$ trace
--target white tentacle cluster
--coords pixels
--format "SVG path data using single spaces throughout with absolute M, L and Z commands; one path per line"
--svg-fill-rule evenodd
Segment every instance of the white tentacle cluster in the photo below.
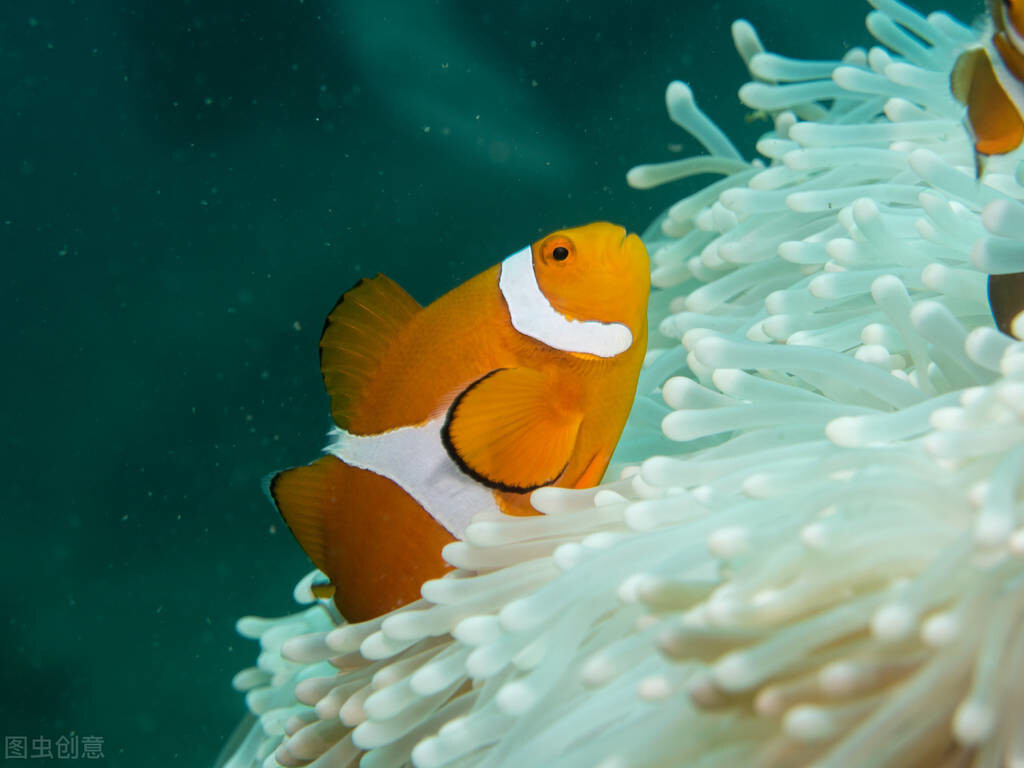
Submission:
M 669 115 L 707 148 L 709 156 L 633 169 L 628 180 L 640 188 L 703 172 L 724 177 L 671 207 L 645 235 L 653 261 L 652 346 L 619 457 L 649 456 L 595 490 L 535 492 L 536 518 L 477 517 L 444 555 L 457 571 L 423 586 L 422 601 L 362 625 L 337 624 L 321 606 L 279 621 L 242 620 L 239 630 L 262 643 L 259 665 L 235 678 L 260 722 L 226 765 L 403 766 L 790 766 L 1024 765 L 1024 358 L 1024 346 L 994 330 L 986 299 L 985 274 L 1024 271 L 1024 192 L 1016 156 L 992 158 L 982 181 L 975 180 L 972 149 L 946 82 L 957 52 L 977 34 L 942 13 L 923 17 L 894 0 L 874 0 L 867 26 L 882 45 L 829 62 L 801 62 L 764 52 L 750 24 L 736 22 L 733 37 L 755 80 L 739 92 L 745 105 L 768 114 L 774 126 L 756 146 L 763 159 L 748 164 L 678 82 L 668 88 Z

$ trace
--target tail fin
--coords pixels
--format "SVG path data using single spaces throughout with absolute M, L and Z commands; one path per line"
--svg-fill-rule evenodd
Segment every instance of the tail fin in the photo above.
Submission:
M 269 493 L 287 524 L 316 567 L 326 574 L 335 588 L 334 601 L 342 615 L 352 623 L 373 618 L 418 599 L 422 582 L 440 576 L 451 568 L 441 557 L 441 549 L 454 538 L 400 487 L 385 477 L 346 464 L 334 456 L 328 455 L 307 466 L 286 470 L 274 476 L 269 485 Z
M 270 481 L 268 492 L 292 533 L 316 567 L 324 573 L 328 573 L 326 521 L 332 512 L 336 515 L 342 496 L 342 477 L 334 465 L 342 463 L 333 456 L 326 456 L 309 465 L 279 472 Z

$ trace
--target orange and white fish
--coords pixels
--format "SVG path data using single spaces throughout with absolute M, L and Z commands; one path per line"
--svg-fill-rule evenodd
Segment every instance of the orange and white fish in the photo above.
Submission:
M 965 51 L 956 61 L 951 77 L 951 85 L 954 96 L 967 107 L 965 123 L 974 145 L 976 176 L 981 177 L 986 156 L 1010 153 L 1024 143 L 1024 0 L 987 0 L 991 21 L 980 44 Z M 1024 273 L 990 275 L 988 279 L 988 298 L 993 317 L 1000 330 L 1017 338 L 1024 338 Z
M 600 482 L 630 411 L 647 342 L 648 254 L 639 237 L 607 222 L 553 232 L 423 307 L 383 274 L 360 282 L 343 295 L 327 318 L 320 343 L 321 367 L 334 423 L 323 459 L 273 476 L 268 490 L 288 525 L 315 565 L 330 578 L 337 607 L 350 622 L 375 617 L 418 598 L 421 583 L 450 569 L 441 556 L 443 545 L 462 537 L 472 515 L 486 510 L 532 515 L 528 493 L 542 486 L 585 488 Z
M 987 0 L 991 21 L 981 42 L 960 55 L 951 74 L 951 85 L 954 96 L 967 107 L 966 125 L 974 143 L 977 176 L 981 175 L 984 157 L 991 155 L 1005 154 L 1019 147 L 1024 140 L 1024 0 Z

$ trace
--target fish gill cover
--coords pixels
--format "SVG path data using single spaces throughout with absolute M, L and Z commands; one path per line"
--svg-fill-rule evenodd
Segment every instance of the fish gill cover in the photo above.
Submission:
M 1024 688 L 1024 527 L 1024 345 L 992 327 L 985 276 L 1024 269 L 1024 188 L 1015 155 L 992 157 L 978 181 L 971 142 L 947 83 L 954 60 L 980 33 L 943 13 L 922 16 L 894 0 L 873 0 L 867 26 L 880 45 L 846 52 L 840 60 L 805 62 L 766 52 L 750 24 L 735 22 L 733 39 L 754 80 L 739 91 L 743 103 L 773 120 L 749 161 L 696 106 L 686 85 L 673 82 L 666 93 L 670 117 L 705 146 L 708 156 L 633 169 L 628 180 L 641 188 L 703 172 L 723 178 L 674 204 L 644 235 L 652 257 L 651 343 L 631 419 L 619 448 L 619 474 L 590 491 L 543 489 L 533 495 L 539 518 L 478 517 L 443 554 L 457 571 L 423 585 L 421 601 L 355 626 L 340 622 L 309 594 L 313 573 L 295 588 L 296 599 L 310 607 L 281 619 L 242 618 L 238 630 L 261 643 L 259 663 L 234 678 L 257 720 L 223 765 L 402 766 L 493 766 L 992 765 L 1024 762 Z

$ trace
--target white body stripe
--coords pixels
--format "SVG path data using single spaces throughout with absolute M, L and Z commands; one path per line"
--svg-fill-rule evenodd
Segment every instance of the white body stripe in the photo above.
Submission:
M 508 307 L 513 327 L 520 333 L 535 339 L 553 348 L 568 352 L 587 353 L 606 358 L 613 357 L 629 349 L 633 340 L 630 329 L 624 324 L 569 320 L 554 309 L 539 287 L 534 270 L 531 247 L 528 246 L 503 260 L 500 271 L 499 287 Z
M 1020 115 L 1024 118 L 1024 84 L 1013 75 L 1006 65 L 989 35 L 986 37 L 984 47 L 987 53 L 997 80 Z
M 441 441 L 440 432 L 445 419 L 441 417 L 420 426 L 402 427 L 377 435 L 363 436 L 353 435 L 336 427 L 329 433 L 330 442 L 325 450 L 348 464 L 387 477 L 401 487 L 455 537 L 462 539 L 471 517 L 481 511 L 498 511 L 492 491 L 463 473 L 451 459 Z
M 1010 19 L 1004 12 L 1004 17 L 1005 29 L 1009 40 L 1018 53 L 1024 53 L 1024 40 Z

